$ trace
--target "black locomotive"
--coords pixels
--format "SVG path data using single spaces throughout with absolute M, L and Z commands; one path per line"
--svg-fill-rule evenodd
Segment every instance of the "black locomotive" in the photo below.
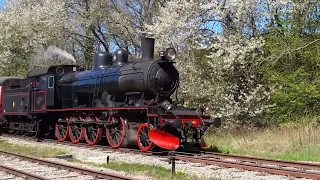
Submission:
M 160 130 L 168 133 L 180 140 L 182 147 L 189 144 L 196 146 L 203 145 L 201 140 L 207 128 L 211 125 L 219 127 L 221 123 L 220 119 L 213 119 L 194 109 L 190 109 L 182 107 L 183 101 L 174 101 L 170 98 L 179 86 L 179 73 L 174 66 L 174 61 L 176 54 L 175 49 L 169 47 L 166 51 L 160 52 L 160 57 L 154 60 L 154 39 L 144 37 L 141 44 L 142 50 L 142 59 L 138 61 L 128 62 L 128 52 L 122 49 L 117 50 L 113 55 L 107 52 L 100 52 L 94 55 L 92 69 L 88 70 L 76 65 L 68 65 L 54 66 L 29 72 L 26 78 L 10 78 L 3 81 L 1 93 L 2 113 L 1 118 L 4 129 L 10 133 L 35 135 L 40 136 L 54 136 L 60 141 L 71 140 L 74 144 L 84 140 L 91 146 L 99 142 L 104 136 L 111 147 L 115 148 L 128 146 L 130 144 L 137 144 L 142 151 L 152 150 L 153 144 L 147 133 L 152 129 Z

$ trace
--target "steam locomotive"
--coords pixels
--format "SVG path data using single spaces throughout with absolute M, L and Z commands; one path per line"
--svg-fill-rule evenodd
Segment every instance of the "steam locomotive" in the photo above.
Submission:
M 40 137 L 54 137 L 61 141 L 71 140 L 74 144 L 84 140 L 89 145 L 95 145 L 104 138 L 112 148 L 125 147 L 132 144 L 137 144 L 142 151 L 149 151 L 155 146 L 164 147 L 173 138 L 177 139 L 179 148 L 194 147 L 205 147 L 203 136 L 208 127 L 212 125 L 218 128 L 221 124 L 221 119 L 213 119 L 209 116 L 203 114 L 203 110 L 191 109 L 183 107 L 183 101 L 174 101 L 171 97 L 177 90 L 179 86 L 179 73 L 174 66 L 176 52 L 174 48 L 169 48 L 165 51 L 161 51 L 158 58 L 154 58 L 154 38 L 143 38 L 141 43 L 142 57 L 140 61 L 128 62 L 128 52 L 122 49 L 117 50 L 114 54 L 103 52 L 96 53 L 93 58 L 93 68 L 88 70 L 76 65 L 65 65 L 53 66 L 38 70 L 30 71 L 25 78 L 7 77 L 0 81 L 0 111 L 2 128 L 5 132 Z M 149 134 L 153 130 L 153 135 Z

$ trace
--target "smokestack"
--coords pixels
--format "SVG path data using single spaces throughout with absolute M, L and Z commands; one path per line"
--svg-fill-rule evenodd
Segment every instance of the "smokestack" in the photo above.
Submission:
M 142 60 L 144 61 L 151 60 L 153 59 L 154 49 L 154 43 L 155 39 L 151 38 L 142 38 L 141 44 L 142 54 Z

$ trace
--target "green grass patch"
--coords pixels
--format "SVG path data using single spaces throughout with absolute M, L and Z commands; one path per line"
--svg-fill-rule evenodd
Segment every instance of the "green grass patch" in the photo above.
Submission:
M 245 155 L 249 155 L 257 157 L 273 159 L 277 159 L 293 161 L 309 161 L 320 162 L 320 156 L 319 158 L 320 151 L 320 147 L 318 144 L 317 147 L 312 148 L 308 148 L 299 150 L 299 152 L 294 152 L 290 151 L 282 153 L 273 152 L 267 153 L 263 153 L 252 150 L 244 149 L 243 149 L 221 148 L 220 150 L 224 153 L 232 154 Z
M 176 174 L 172 175 L 171 170 L 163 167 L 154 165 L 150 165 L 134 163 L 135 164 L 121 162 L 113 161 L 112 161 L 108 164 L 100 164 L 89 162 L 85 162 L 72 158 L 74 159 L 70 159 L 67 161 L 84 163 L 92 166 L 101 167 L 111 169 L 118 171 L 121 171 L 128 172 L 134 175 L 143 175 L 147 176 L 152 177 L 159 180 L 169 180 L 173 179 L 178 180 L 214 180 L 214 178 L 208 179 L 204 178 L 200 178 L 200 177 L 187 174 L 185 172 L 178 170 L 176 170 Z
M 20 145 L 16 144 L 12 144 L 0 139 L 0 150 L 6 151 L 18 154 L 25 155 L 42 158 L 51 158 L 56 156 L 57 155 L 62 155 L 68 153 L 66 152 L 58 149 L 52 148 L 45 148 L 33 146 Z
M 316 121 L 307 122 L 309 123 L 301 124 L 296 124 L 284 125 L 272 128 L 260 130 L 251 130 L 243 128 L 223 129 L 215 130 L 216 131 L 205 136 L 206 141 L 208 146 L 224 153 L 244 155 L 250 155 L 258 157 L 276 159 L 300 161 L 311 161 L 320 162 L 320 124 Z

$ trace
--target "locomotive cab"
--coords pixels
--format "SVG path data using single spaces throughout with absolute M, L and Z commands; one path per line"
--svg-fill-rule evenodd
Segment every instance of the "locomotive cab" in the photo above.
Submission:
M 61 108 L 60 88 L 58 82 L 64 74 L 76 71 L 80 67 L 73 65 L 63 65 L 59 66 L 52 66 L 48 68 L 38 69 L 40 70 L 30 71 L 27 76 L 30 81 L 30 93 L 32 104 L 31 102 L 31 107 L 30 111 L 34 113 L 40 113 L 45 112 L 49 109 Z

